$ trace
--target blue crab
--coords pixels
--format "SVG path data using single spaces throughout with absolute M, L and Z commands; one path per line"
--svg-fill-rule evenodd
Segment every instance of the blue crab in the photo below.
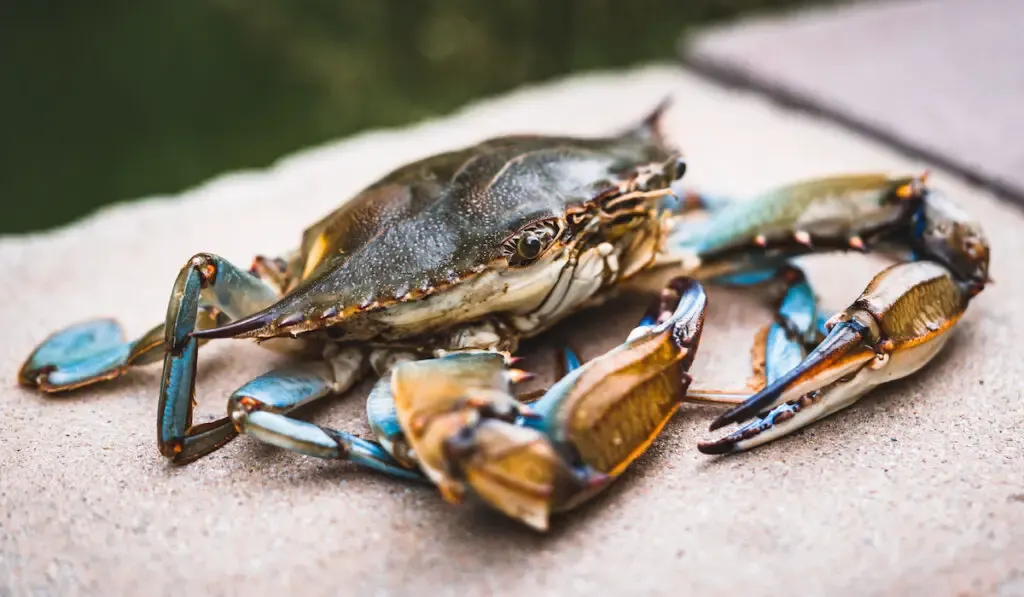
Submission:
M 136 366 L 163 360 L 157 420 L 159 451 L 179 465 L 211 453 L 241 433 L 279 447 L 316 457 L 343 459 L 404 479 L 430 480 L 453 503 L 470 494 L 534 528 L 546 529 L 551 513 L 572 508 L 606 487 L 647 448 L 684 400 L 729 405 L 711 429 L 739 422 L 746 426 L 698 448 L 712 455 L 746 449 L 793 431 L 852 403 L 873 386 L 914 372 L 934 357 L 968 304 L 988 283 L 988 246 L 980 227 L 917 176 L 848 175 L 797 183 L 746 201 L 730 201 L 680 190 L 687 163 L 659 131 L 665 104 L 622 134 L 600 138 L 509 136 L 424 159 L 393 171 L 305 231 L 299 249 L 283 258 L 257 257 L 248 271 L 207 252 L 189 258 L 174 284 L 165 321 L 134 341 L 125 341 L 119 324 L 105 318 L 69 327 L 44 340 L 19 371 L 20 384 L 56 393 L 119 377 Z M 538 335 L 567 316 L 603 301 L 625 282 L 647 270 L 666 267 L 680 270 L 622 345 L 584 364 L 566 351 L 565 376 L 540 396 L 517 397 L 513 386 L 527 375 L 510 366 L 521 339 Z M 754 394 L 693 389 L 688 371 L 696 355 L 708 302 L 701 282 L 761 286 L 778 299 L 776 317 L 755 343 L 762 388 Z M 295 364 L 273 370 L 243 385 L 229 399 L 225 418 L 193 425 L 194 388 L 199 344 L 220 338 L 250 338 L 298 356 Z M 819 312 L 812 287 L 791 259 L 814 251 L 892 252 L 901 262 L 880 273 L 850 307 L 830 319 Z M 291 417 L 288 412 L 316 400 L 344 393 L 371 369 L 380 377 L 366 403 L 374 441 Z

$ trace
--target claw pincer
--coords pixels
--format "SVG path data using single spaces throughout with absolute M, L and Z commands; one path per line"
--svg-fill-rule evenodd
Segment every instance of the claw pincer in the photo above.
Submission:
M 629 341 L 575 369 L 552 386 L 544 396 L 527 407 L 512 400 L 499 355 L 466 353 L 399 365 L 392 375 L 392 388 L 400 425 L 425 474 L 435 482 L 449 501 L 459 501 L 467 491 L 507 515 L 540 530 L 547 529 L 550 513 L 571 509 L 602 490 L 644 452 L 678 408 L 691 380 L 687 372 L 693 361 L 701 335 L 707 302 L 703 287 L 692 279 L 680 278 L 672 281 Z
M 699 449 L 707 454 L 719 454 L 751 448 L 802 427 L 850 405 L 876 386 L 914 373 L 930 362 L 949 339 L 950 332 L 963 314 L 972 295 L 970 286 L 957 280 L 947 268 L 927 260 L 893 265 L 876 276 L 857 300 L 829 323 L 829 334 L 800 364 L 740 405 L 723 414 L 712 422 L 711 431 L 732 423 L 755 420 L 721 440 L 700 444 Z

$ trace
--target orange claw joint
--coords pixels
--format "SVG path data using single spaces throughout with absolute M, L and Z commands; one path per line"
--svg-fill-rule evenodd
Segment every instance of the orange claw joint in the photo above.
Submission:
M 968 287 L 946 268 L 933 262 L 917 261 L 892 266 L 878 274 L 854 303 L 831 322 L 828 336 L 799 365 L 738 406 L 711 422 L 712 431 L 734 423 L 750 422 L 723 438 L 698 445 L 701 452 L 709 454 L 722 454 L 745 450 L 781 437 L 851 405 L 873 388 L 883 383 L 913 374 L 929 363 L 946 343 L 973 295 Z

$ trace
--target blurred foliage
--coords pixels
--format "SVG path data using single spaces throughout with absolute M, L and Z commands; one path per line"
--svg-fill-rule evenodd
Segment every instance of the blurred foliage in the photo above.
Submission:
M 0 4 L 0 194 L 0 232 L 30 231 L 65 223 L 112 201 L 180 190 L 226 170 L 262 166 L 289 152 L 371 127 L 395 125 L 448 111 L 471 99 L 574 71 L 629 65 L 640 61 L 673 59 L 678 36 L 693 25 L 723 20 L 751 10 L 773 9 L 807 2 L 796 0 L 176 0 L 8 0 Z

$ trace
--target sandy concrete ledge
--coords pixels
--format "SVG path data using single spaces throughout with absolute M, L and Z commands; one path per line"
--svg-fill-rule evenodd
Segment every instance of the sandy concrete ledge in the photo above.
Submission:
M 158 367 L 139 371 L 107 387 L 53 399 L 14 387 L 20 359 L 52 329 L 88 317 L 115 313 L 134 334 L 161 318 L 176 270 L 195 251 L 212 251 L 246 264 L 254 253 L 275 253 L 296 243 L 302 227 L 385 171 L 410 159 L 500 133 L 532 131 L 598 135 L 629 123 L 670 92 L 677 98 L 666 128 L 688 152 L 692 180 L 725 192 L 748 193 L 792 179 L 831 172 L 872 169 L 915 171 L 922 167 L 822 123 L 776 109 L 756 97 L 718 89 L 667 66 L 576 78 L 477 104 L 451 117 L 402 130 L 373 133 L 303 152 L 266 171 L 226 175 L 185 194 L 117 208 L 55 233 L 0 240 L 0 278 L 7 290 L 0 317 L 5 336 L 0 359 L 0 595 L 149 594 L 470 595 L 897 595 L 1024 594 L 1024 430 L 1021 280 L 1015 259 L 1024 253 L 1024 216 L 939 171 L 935 180 L 982 220 L 992 239 L 994 285 L 976 300 L 944 354 L 929 369 L 794 437 L 737 457 L 714 460 L 695 451 L 713 411 L 689 407 L 672 422 L 650 451 L 605 497 L 578 512 L 557 519 L 550 535 L 540 536 L 484 511 L 449 508 L 430 490 L 392 482 L 338 463 L 325 463 L 265 448 L 245 437 L 189 468 L 169 468 L 155 451 L 154 425 Z M 716 289 L 695 374 L 702 382 L 732 386 L 747 376 L 749 337 L 768 314 L 754 298 Z M 200 421 L 223 413 L 224 397 L 245 380 L 272 366 L 277 358 L 248 343 L 226 342 L 205 349 L 200 360 Z M 644 301 L 636 292 L 602 311 L 575 318 L 558 329 L 591 356 L 617 342 Z M 807 261 L 826 305 L 838 308 L 850 300 L 882 263 L 866 258 L 822 257 Z M 314 420 L 365 433 L 361 400 L 354 396 L 312 411 Z

